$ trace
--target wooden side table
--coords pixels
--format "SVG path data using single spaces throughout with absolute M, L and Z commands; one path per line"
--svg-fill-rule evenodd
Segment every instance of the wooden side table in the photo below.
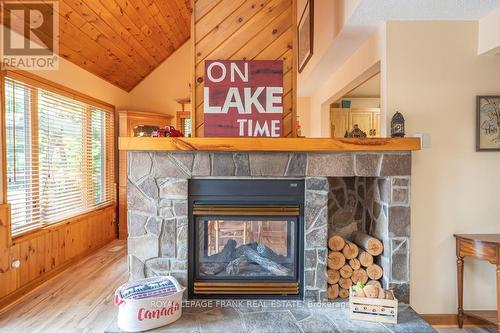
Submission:
M 459 328 L 462 328 L 465 316 L 475 317 L 488 322 L 496 326 L 497 332 L 500 332 L 500 246 L 500 234 L 455 234 L 456 241 L 458 292 L 458 322 Z M 496 293 L 497 297 L 497 311 L 464 311 L 463 306 L 463 267 L 464 257 L 468 257 L 474 258 L 488 261 L 496 266 L 497 289 Z

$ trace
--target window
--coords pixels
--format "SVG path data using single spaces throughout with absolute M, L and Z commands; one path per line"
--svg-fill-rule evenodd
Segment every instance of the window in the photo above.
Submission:
M 176 128 L 181 131 L 184 135 L 186 137 L 191 137 L 192 133 L 191 124 L 191 113 L 188 111 L 178 111 L 177 114 L 177 126 Z
M 102 108 L 7 77 L 5 81 L 5 119 L 7 174 L 7 200 L 11 204 L 13 233 L 18 233 L 31 228 L 60 221 L 67 218 L 78 215 L 115 201 L 114 185 L 113 111 Z

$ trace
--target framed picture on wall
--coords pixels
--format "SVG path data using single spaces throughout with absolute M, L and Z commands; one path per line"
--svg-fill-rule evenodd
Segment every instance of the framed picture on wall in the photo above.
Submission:
M 477 112 L 476 135 L 476 151 L 500 151 L 500 95 L 495 96 L 477 96 Z
M 298 58 L 298 70 L 300 74 L 303 69 L 311 58 L 313 54 L 314 18 L 314 0 L 306 0 L 306 4 L 300 17 L 297 28 Z

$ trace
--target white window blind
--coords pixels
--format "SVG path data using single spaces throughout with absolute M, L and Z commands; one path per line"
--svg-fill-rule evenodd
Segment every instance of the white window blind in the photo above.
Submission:
M 37 152 L 33 151 L 31 130 L 32 124 L 31 110 L 32 108 L 32 92 L 30 88 L 16 82 L 6 80 L 5 85 L 5 116 L 6 156 L 7 178 L 7 194 L 8 200 L 11 204 L 12 218 L 12 229 L 22 226 L 28 227 L 36 224 L 39 218 L 37 203 L 38 194 L 33 186 L 33 174 L 32 169 L 33 157 Z
M 12 232 L 19 232 L 32 227 L 56 222 L 92 210 L 115 200 L 114 179 L 113 113 L 74 99 L 23 83 L 7 77 L 5 83 L 7 167 L 7 195 L 12 211 Z

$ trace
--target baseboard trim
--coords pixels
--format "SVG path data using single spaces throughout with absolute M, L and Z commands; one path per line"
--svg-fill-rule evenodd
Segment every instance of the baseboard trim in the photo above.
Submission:
M 423 319 L 431 325 L 435 327 L 458 327 L 457 314 L 419 314 Z M 491 323 L 480 319 L 467 316 L 465 316 L 464 321 L 464 327 L 482 327 L 491 326 Z
M 84 259 L 112 242 L 116 238 L 114 238 L 107 241 L 101 245 L 95 248 L 93 248 L 80 254 L 65 262 L 59 266 L 47 272 L 11 293 L 0 299 L 0 315 L 7 311 L 16 304 L 32 294 L 32 293 L 46 282 L 54 278 L 62 273 L 70 267 L 76 264 Z

